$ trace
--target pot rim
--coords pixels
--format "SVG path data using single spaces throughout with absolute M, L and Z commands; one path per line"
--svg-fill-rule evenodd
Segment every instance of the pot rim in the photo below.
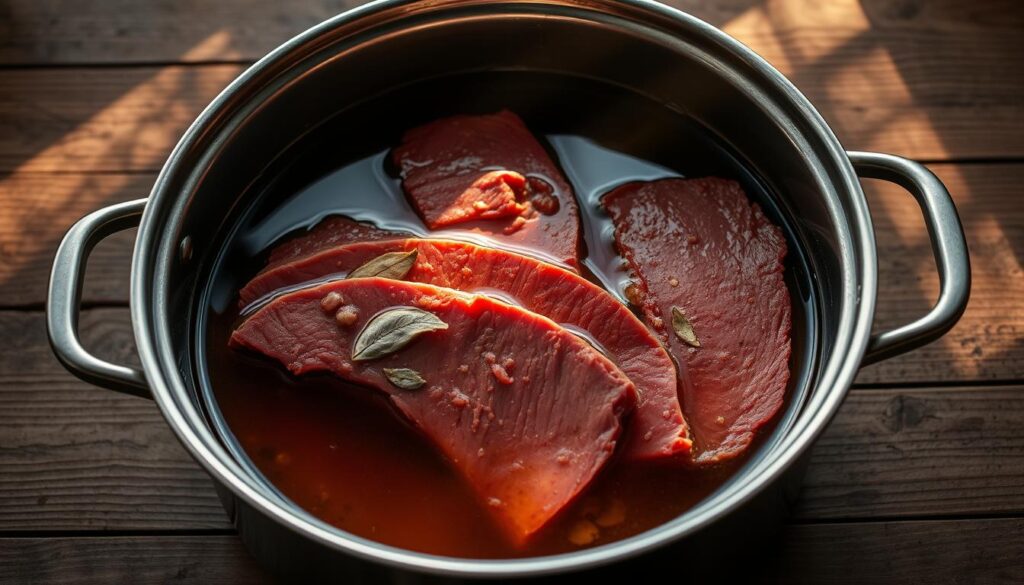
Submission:
M 204 109 L 178 142 L 158 176 L 141 222 L 133 255 L 130 299 L 133 327 L 142 365 L 154 398 L 166 420 L 182 444 L 215 481 L 280 524 L 322 545 L 363 559 L 402 569 L 461 577 L 526 577 L 589 568 L 639 555 L 700 530 L 740 507 L 777 479 L 807 450 L 835 414 L 854 378 L 868 344 L 877 291 L 877 262 L 872 224 L 860 183 L 848 156 L 820 114 L 789 80 L 754 52 L 719 29 L 681 11 L 647 0 L 515 0 L 487 4 L 498 9 L 527 4 L 602 10 L 616 4 L 666 19 L 696 35 L 705 36 L 753 71 L 807 123 L 804 134 L 824 146 L 818 157 L 830 163 L 837 176 L 831 180 L 818 168 L 819 181 L 848 196 L 849 215 L 839 247 L 846 291 L 841 304 L 835 346 L 820 373 L 818 388 L 787 435 L 749 474 L 749 479 L 715 494 L 674 520 L 627 539 L 582 551 L 519 559 L 470 559 L 426 554 L 377 543 L 303 517 L 271 497 L 247 477 L 203 424 L 203 416 L 192 405 L 173 353 L 168 323 L 162 316 L 170 284 L 166 274 L 177 258 L 176 246 L 163 245 L 164 229 L 175 224 L 165 218 L 182 215 L 188 202 L 172 186 L 172 178 L 187 170 L 190 159 L 186 156 L 233 107 L 233 96 L 294 53 L 340 26 L 388 10 L 422 3 L 441 10 L 456 5 L 455 0 L 377 0 L 329 19 L 290 39 L 242 73 Z

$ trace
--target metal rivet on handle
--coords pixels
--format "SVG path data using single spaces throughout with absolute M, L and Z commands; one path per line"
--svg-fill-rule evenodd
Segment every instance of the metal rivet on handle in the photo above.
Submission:
M 179 247 L 179 253 L 180 259 L 183 263 L 187 262 L 191 259 L 193 251 L 192 239 L 191 236 L 186 235 L 181 241 Z

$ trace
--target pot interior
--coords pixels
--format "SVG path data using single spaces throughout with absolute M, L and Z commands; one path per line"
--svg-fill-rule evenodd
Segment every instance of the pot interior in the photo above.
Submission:
M 771 451 L 789 427 L 813 382 L 817 364 L 818 311 L 808 259 L 793 224 L 761 178 L 754 174 L 729 145 L 688 116 L 625 89 L 594 80 L 557 74 L 513 70 L 447 76 L 406 85 L 340 112 L 288 147 L 249 188 L 249 206 L 225 238 L 200 303 L 195 350 L 204 405 L 224 444 L 268 490 L 275 490 L 273 479 L 293 503 L 351 529 L 390 538 L 426 552 L 482 556 L 515 555 L 521 551 L 488 546 L 486 537 L 455 544 L 439 539 L 434 530 L 445 501 L 454 510 L 470 496 L 455 486 L 427 481 L 439 473 L 431 468 L 413 472 L 431 453 L 418 453 L 410 461 L 411 443 L 422 443 L 355 395 L 369 391 L 317 378 L 298 382 L 282 374 L 280 366 L 227 348 L 227 338 L 238 319 L 237 290 L 262 267 L 263 252 L 287 234 L 307 228 L 326 215 L 338 213 L 392 228 L 421 232 L 424 228 L 405 200 L 386 153 L 406 129 L 455 113 L 486 113 L 508 108 L 520 114 L 535 133 L 542 135 L 575 185 L 590 240 L 586 263 L 592 275 L 624 300 L 621 259 L 614 255 L 610 219 L 599 210 L 600 195 L 628 181 L 674 176 L 723 176 L 741 180 L 746 190 L 787 233 L 789 248 L 786 276 L 794 308 L 789 407 L 760 437 L 754 459 L 745 458 L 709 472 L 668 474 L 653 466 L 607 472 L 587 494 L 597 500 L 651 501 L 666 490 L 652 484 L 679 486 L 665 510 L 633 511 L 635 524 L 649 526 L 686 510 Z M 339 508 L 344 506 L 401 508 L 404 503 L 410 507 L 391 532 L 374 521 L 373 532 Z M 528 551 L 537 554 L 573 550 L 565 535 L 574 514 L 570 509 L 565 527 L 553 527 Z M 362 488 L 338 489 L 339 485 L 369 481 L 360 459 L 371 458 L 385 477 L 372 493 L 387 494 L 378 501 L 358 495 Z M 626 474 L 648 474 L 648 493 L 638 494 L 617 484 L 627 483 Z M 485 530 L 486 518 L 449 529 L 470 534 Z M 358 455 L 346 453 L 345 444 L 369 444 L 382 448 L 361 447 Z M 418 485 L 406 494 L 397 485 Z M 389 445 L 399 433 L 406 443 Z M 458 525 L 469 514 L 448 522 Z M 420 497 L 433 502 L 423 507 Z M 319 452 L 332 443 L 333 451 Z
M 258 269 L 259 251 L 284 234 L 333 211 L 371 220 L 383 208 L 375 189 L 345 190 L 347 176 L 337 171 L 359 164 L 384 164 L 380 156 L 406 129 L 442 115 L 513 109 L 549 144 L 560 161 L 588 159 L 596 148 L 612 152 L 630 178 L 654 178 L 659 171 L 686 176 L 720 175 L 740 180 L 749 194 L 785 232 L 789 246 L 787 278 L 794 307 L 792 375 L 786 409 L 752 455 L 703 498 L 710 503 L 757 477 L 814 395 L 837 390 L 817 383 L 840 335 L 840 315 L 858 279 L 842 261 L 854 208 L 834 186 L 843 174 L 805 113 L 750 66 L 692 26 L 682 27 L 666 14 L 641 13 L 627 5 L 595 11 L 562 3 L 445 3 L 377 11 L 353 21 L 341 21 L 272 58 L 221 99 L 205 120 L 206 132 L 173 161 L 155 195 L 153 213 L 177 213 L 161 237 L 163 250 L 176 250 L 187 236 L 193 251 L 187 260 L 176 258 L 166 263 L 167 301 L 159 318 L 174 320 L 167 333 L 191 404 L 204 415 L 206 425 L 265 495 L 310 522 L 322 524 L 279 492 L 247 455 L 219 408 L 216 376 L 211 376 L 211 334 L 229 318 L 238 286 Z M 577 195 L 602 192 L 612 186 L 598 174 L 580 173 L 590 186 Z M 338 196 L 309 195 L 320 181 Z M 680 515 L 680 523 L 701 512 L 701 505 Z

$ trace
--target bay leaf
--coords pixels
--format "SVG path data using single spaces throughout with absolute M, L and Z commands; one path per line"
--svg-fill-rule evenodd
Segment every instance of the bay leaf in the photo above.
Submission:
M 418 253 L 415 249 L 408 252 L 389 252 L 372 259 L 353 270 L 347 275 L 346 279 L 373 277 L 378 277 L 399 280 L 405 277 L 414 265 Z
M 680 340 L 693 347 L 697 348 L 702 347 L 691 324 L 683 311 L 678 307 L 672 306 L 672 326 L 675 333 Z
M 383 372 L 391 384 L 401 389 L 410 390 L 414 390 L 423 386 L 427 381 L 416 371 L 409 368 L 383 368 Z
M 414 307 L 396 307 L 382 311 L 369 320 L 355 339 L 352 350 L 352 361 L 366 361 L 376 359 L 393 353 L 404 347 L 420 335 L 428 332 L 447 329 L 448 325 L 434 314 Z

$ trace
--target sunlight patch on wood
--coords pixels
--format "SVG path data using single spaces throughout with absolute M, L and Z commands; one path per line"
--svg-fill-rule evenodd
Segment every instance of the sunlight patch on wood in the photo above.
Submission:
M 1024 312 L 1017 307 L 1024 284 L 1024 258 L 1019 242 L 1024 230 L 1024 216 L 1015 200 L 998 195 L 1018 187 L 1021 174 L 1019 170 L 993 172 L 982 167 L 942 164 L 932 166 L 952 194 L 968 236 L 968 248 L 971 256 L 972 284 L 971 298 L 966 311 L 959 323 L 941 339 L 914 351 L 865 369 L 857 379 L 861 382 L 878 382 L 888 379 L 933 380 L 938 363 L 951 379 L 968 380 L 1005 379 L 1019 374 L 1024 348 Z M 906 323 L 926 313 L 938 297 L 939 281 L 920 211 L 914 199 L 897 186 L 865 181 L 865 190 L 869 192 L 880 256 L 879 293 L 875 320 L 876 330 L 886 330 Z
M 102 206 L 125 198 L 124 194 L 136 181 L 129 175 L 64 175 L 40 181 L 38 171 L 120 171 L 126 169 L 159 168 L 184 130 L 198 113 L 195 96 L 205 103 L 237 75 L 238 67 L 213 67 L 205 69 L 205 75 L 199 75 L 196 67 L 164 67 L 119 95 L 79 123 L 0 179 L 0 191 L 7 200 L 19 203 L 7 206 L 8 212 L 0 215 L 0 286 L 14 278 L 29 264 L 39 263 L 41 257 L 51 255 L 62 234 L 80 217 Z M 62 94 L 32 95 L 32 90 L 13 88 L 5 90 L 0 98 L 0 107 L 7 98 L 13 101 L 33 100 L 31 112 L 45 125 L 76 118 L 69 105 L 82 103 L 81 95 L 68 95 Z M 230 46 L 230 34 L 222 30 L 195 46 L 188 54 L 215 54 Z M 95 191 L 98 180 L 112 197 L 104 202 L 82 197 L 83 193 Z M 82 71 L 78 91 L 110 91 L 81 82 L 90 72 Z M 175 131 L 168 132 L 168 120 L 175 120 Z M 34 120 L 19 120 L 30 126 Z M 137 197 L 145 197 L 147 192 L 138 192 Z
M 40 144 L 4 144 L 0 139 L 0 163 L 16 163 L 15 172 L 34 171 L 91 171 L 158 170 L 182 133 L 206 104 L 242 70 L 237 66 L 214 66 L 206 67 L 170 66 L 157 69 L 150 75 L 147 69 L 127 69 L 114 75 L 105 70 L 82 70 L 77 73 L 77 81 L 70 85 L 63 77 L 59 87 L 40 86 L 52 78 L 46 70 L 28 70 L 16 81 L 20 87 L 0 89 L 0 106 L 8 100 L 29 117 L 17 120 L 19 125 L 37 129 L 28 135 Z M 215 33 L 194 48 L 198 52 L 213 51 L 230 43 L 228 33 Z M 19 153 L 33 152 L 32 157 L 18 161 Z
M 876 47 L 859 57 L 853 58 L 830 74 L 827 83 L 823 84 L 826 100 L 830 105 L 828 119 L 841 140 L 846 135 L 862 136 L 862 141 L 854 146 L 859 149 L 889 149 L 898 144 L 900 152 L 926 152 L 930 158 L 946 158 L 950 156 L 941 132 L 937 131 L 933 120 L 934 112 L 919 105 L 887 49 Z M 851 93 L 849 87 L 871 88 L 872 95 L 869 102 L 863 92 Z
M 773 22 L 762 6 L 753 6 L 721 26 L 722 30 L 738 39 L 767 60 L 785 74 L 793 70 L 794 64 L 790 59 L 776 28 L 777 24 Z
M 870 30 L 871 25 L 858 2 L 821 2 L 806 0 L 800 2 L 783 2 L 771 1 L 752 7 L 722 25 L 724 31 L 737 38 L 765 58 L 786 75 L 793 75 L 809 65 L 832 54 L 847 43 Z M 815 28 L 807 28 L 808 21 L 818 23 Z
M 139 187 L 138 177 L 122 174 L 100 175 L 79 174 L 54 176 L 35 173 L 11 174 L 0 180 L 0 197 L 4 202 L 4 213 L 0 213 L 0 299 L 6 304 L 36 303 L 45 289 L 45 275 L 39 272 L 48 271 L 51 259 L 63 234 L 81 217 L 105 205 L 137 197 L 145 197 L 148 193 Z M 106 194 L 105 200 L 97 200 L 96 193 Z M 130 268 L 125 261 L 124 270 Z
M 187 62 L 191 61 L 214 60 L 226 60 L 243 58 L 242 54 L 234 47 L 234 40 L 230 30 L 223 29 L 212 34 L 186 51 L 178 60 Z

